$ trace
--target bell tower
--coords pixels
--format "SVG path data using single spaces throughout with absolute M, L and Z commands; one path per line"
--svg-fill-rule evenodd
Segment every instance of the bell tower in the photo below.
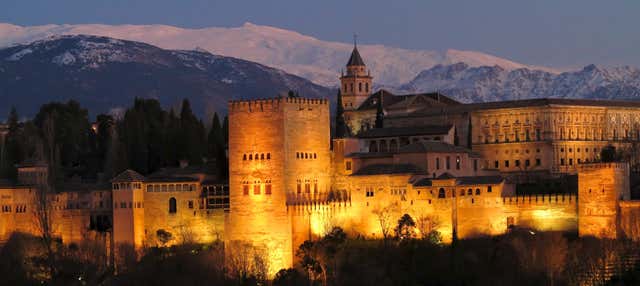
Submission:
M 341 84 L 341 88 L 342 102 L 344 109 L 348 111 L 357 109 L 368 97 L 371 93 L 372 85 L 372 78 L 369 71 L 367 70 L 363 60 L 358 50 L 356 41 L 354 35 L 354 47 L 348 62 L 346 65 L 346 74 L 343 72 L 340 78 Z

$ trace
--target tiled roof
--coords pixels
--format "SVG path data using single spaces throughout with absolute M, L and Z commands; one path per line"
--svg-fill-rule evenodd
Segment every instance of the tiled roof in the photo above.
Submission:
M 354 48 L 348 62 L 346 66 L 363 66 L 365 65 L 363 60 L 358 51 L 357 47 L 354 47 Z
M 418 117 L 427 115 L 456 114 L 481 110 L 485 110 L 509 108 L 518 108 L 544 106 L 556 105 L 577 106 L 604 107 L 621 107 L 640 108 L 640 101 L 605 100 L 581 99 L 547 98 L 541 98 L 537 99 L 533 99 L 504 101 L 477 103 L 454 105 L 439 107 L 427 107 L 409 114 L 391 114 L 386 117 Z
M 403 146 L 400 148 L 398 153 L 425 153 L 429 152 L 448 153 L 452 152 L 463 153 L 472 153 L 472 151 L 466 148 L 445 143 L 441 142 L 433 141 L 420 141 Z
M 167 182 L 195 182 L 200 181 L 196 178 L 188 177 L 151 177 L 146 178 L 146 182 L 156 183 Z
M 419 187 L 432 186 L 434 180 L 450 179 L 455 178 L 457 186 L 476 185 L 480 185 L 497 184 L 501 183 L 504 179 L 500 176 L 473 176 L 455 177 L 445 172 L 444 174 L 435 179 L 429 178 L 423 178 L 417 181 L 412 185 Z
M 430 100 L 421 104 L 425 107 L 457 105 L 464 105 L 459 102 L 446 96 L 436 92 L 432 93 L 422 93 L 414 94 L 396 95 L 386 90 L 381 89 L 369 96 L 358 108 L 358 110 L 366 110 L 377 109 L 377 101 L 382 94 L 384 109 L 403 108 L 408 104 L 413 103 L 413 99 L 417 97 L 422 97 Z
M 142 182 L 146 180 L 144 176 L 140 174 L 135 171 L 129 169 L 124 171 L 111 180 L 113 182 L 134 182 L 134 181 L 138 182 Z
M 373 164 L 361 168 L 354 173 L 353 172 L 353 176 L 377 175 L 384 174 L 421 174 L 425 172 L 422 169 L 412 164 Z
M 370 129 L 359 133 L 356 137 L 363 138 L 369 138 L 392 137 L 402 136 L 423 135 L 446 135 L 450 131 L 453 126 L 451 125 L 434 125 L 430 126 L 406 127 L 398 127 L 376 128 Z
M 375 158 L 392 157 L 394 153 L 386 152 L 355 152 L 347 155 L 344 157 L 351 158 Z

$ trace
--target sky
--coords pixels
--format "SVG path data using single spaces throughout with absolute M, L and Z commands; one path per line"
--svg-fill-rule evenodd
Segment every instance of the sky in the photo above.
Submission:
M 1 0 L 0 5 L 0 21 L 17 25 L 70 24 L 96 23 L 103 24 L 164 24 L 188 28 L 215 27 L 235 27 L 247 22 L 292 30 L 324 40 L 350 42 L 356 32 L 360 43 L 385 45 L 410 49 L 444 50 L 451 49 L 480 51 L 527 64 L 566 68 L 574 68 L 593 63 L 607 66 L 618 65 L 640 66 L 640 1 L 603 0 L 535 0 L 531 1 L 511 0 L 457 0 L 441 1 L 419 0 L 369 0 L 365 1 L 303 0 L 222 1 L 208 0 Z

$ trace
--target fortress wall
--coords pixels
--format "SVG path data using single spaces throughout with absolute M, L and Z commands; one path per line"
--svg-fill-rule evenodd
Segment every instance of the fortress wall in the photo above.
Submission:
M 530 228 L 541 231 L 575 231 L 577 228 L 577 197 L 574 195 L 564 194 L 553 194 L 549 195 L 542 195 L 522 196 L 503 198 L 504 203 L 505 222 L 508 216 L 515 218 L 515 225 L 519 227 Z
M 579 216 L 579 236 L 590 236 L 616 238 L 618 234 L 617 224 L 618 208 L 619 200 L 629 196 L 629 177 L 627 165 L 622 163 L 600 163 L 596 164 L 589 164 L 581 166 L 578 173 L 578 190 L 580 199 L 578 204 Z
M 620 215 L 619 222 L 622 233 L 626 237 L 636 241 L 640 241 L 640 201 L 624 201 L 620 203 Z
M 144 197 L 145 244 L 151 246 L 155 246 L 160 244 L 157 238 L 157 231 L 161 229 L 170 232 L 173 236 L 173 240 L 167 244 L 170 245 L 181 243 L 206 243 L 223 238 L 225 212 L 221 209 L 200 209 L 201 204 L 201 200 L 200 196 L 201 192 L 200 185 L 197 183 L 194 191 L 168 192 L 145 192 Z M 169 201 L 172 197 L 176 199 L 176 213 L 169 214 Z M 192 208 L 188 208 L 191 201 Z

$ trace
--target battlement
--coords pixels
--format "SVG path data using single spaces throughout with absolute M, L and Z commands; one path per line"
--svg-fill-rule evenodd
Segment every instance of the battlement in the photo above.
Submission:
M 229 112 L 257 112 L 273 110 L 278 110 L 278 107 L 284 104 L 313 105 L 328 105 L 329 103 L 328 99 L 303 98 L 301 97 L 287 97 L 279 96 L 279 97 L 259 99 L 237 100 L 230 100 L 228 103 Z
M 596 163 L 585 163 L 578 165 L 578 170 L 582 172 L 602 169 L 606 169 L 608 168 L 616 170 L 626 170 L 628 167 L 627 163 L 621 162 L 598 162 Z
M 565 205 L 576 204 L 577 200 L 577 194 L 543 194 L 539 195 L 529 195 L 515 196 L 503 197 L 503 205 L 532 205 L 555 204 L 563 204 Z
M 307 206 L 326 205 L 334 203 L 342 204 L 351 203 L 351 194 L 344 191 L 330 191 L 328 192 L 323 192 L 312 194 L 306 194 L 288 193 L 286 197 L 287 202 L 287 206 Z

